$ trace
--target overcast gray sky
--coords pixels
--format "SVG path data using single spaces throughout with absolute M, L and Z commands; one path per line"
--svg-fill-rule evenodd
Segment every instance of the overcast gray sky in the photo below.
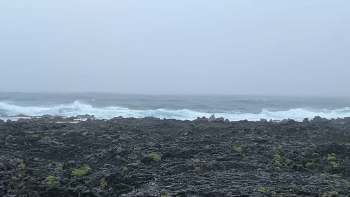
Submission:
M 157 94 L 239 94 L 324 95 L 349 95 L 350 73 L 350 0 L 265 0 L 176 0 L 171 1 L 159 0 L 122 1 L 118 0 L 32 0 L 28 1 L 0 0 L 0 91 L 51 92 L 107 92 Z

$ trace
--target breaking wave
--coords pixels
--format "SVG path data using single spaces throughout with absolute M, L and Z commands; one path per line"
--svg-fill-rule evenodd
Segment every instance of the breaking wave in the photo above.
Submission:
M 64 116 L 68 117 L 87 114 L 94 115 L 99 119 L 108 119 L 119 116 L 126 117 L 133 117 L 138 118 L 149 117 L 173 119 L 186 120 L 193 120 L 198 117 L 202 117 L 204 116 L 209 117 L 212 113 L 199 112 L 186 109 L 178 110 L 161 109 L 151 110 L 136 110 L 120 107 L 113 107 L 95 108 L 90 105 L 75 101 L 74 103 L 70 104 L 59 105 L 54 107 L 24 107 L 0 102 L 0 116 L 15 116 L 21 114 L 32 116 L 41 116 L 47 114 L 57 116 Z M 232 121 L 243 120 L 247 120 L 256 121 L 262 119 L 272 120 L 293 119 L 299 121 L 303 120 L 305 118 L 313 118 L 318 116 L 329 119 L 334 118 L 339 118 L 350 117 L 350 107 L 334 110 L 323 110 L 320 112 L 313 112 L 298 108 L 299 109 L 292 109 L 285 111 L 280 111 L 274 112 L 263 109 L 261 113 L 256 114 L 252 113 L 244 113 L 237 111 L 221 113 L 215 113 L 215 117 L 223 117 Z

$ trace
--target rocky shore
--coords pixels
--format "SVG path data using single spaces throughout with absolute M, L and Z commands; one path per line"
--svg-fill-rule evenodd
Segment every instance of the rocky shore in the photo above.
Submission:
M 266 121 L 252 122 L 247 121 L 231 122 L 220 119 L 216 120 L 199 119 L 194 121 L 164 120 L 152 118 L 137 119 L 131 118 L 116 118 L 109 120 L 89 120 L 72 124 L 46 118 L 38 119 L 0 122 L 0 196 L 11 197 L 108 197 L 112 196 L 135 197 L 201 197 L 296 196 L 350 196 L 350 119 L 325 120 L 317 117 L 312 121 L 297 122 L 290 120 L 279 122 L 270 122 Z

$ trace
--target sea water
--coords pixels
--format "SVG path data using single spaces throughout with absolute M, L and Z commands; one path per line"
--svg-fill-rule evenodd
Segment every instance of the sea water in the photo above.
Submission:
M 46 114 L 56 116 L 64 116 L 68 117 L 72 116 L 90 114 L 99 119 L 108 119 L 119 116 L 126 117 L 133 117 L 137 118 L 150 117 L 185 120 L 192 120 L 203 116 L 208 117 L 213 114 L 217 117 L 222 117 L 231 121 L 242 120 L 247 120 L 256 121 L 261 119 L 274 120 L 293 119 L 300 121 L 306 118 L 310 119 L 316 116 L 327 118 L 327 119 L 349 117 L 350 115 L 350 98 L 316 97 L 293 97 L 271 96 L 244 96 L 222 95 L 143 95 L 123 94 L 101 93 L 66 93 L 62 94 L 54 93 L 0 93 L 0 118 L 3 119 L 21 114 L 31 116 L 41 116 Z

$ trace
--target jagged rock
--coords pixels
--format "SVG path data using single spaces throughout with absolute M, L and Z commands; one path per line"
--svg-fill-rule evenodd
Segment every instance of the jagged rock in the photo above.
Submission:
M 198 118 L 194 121 L 208 121 L 208 120 L 204 115 L 201 119 L 201 117 L 196 117 Z
M 76 116 L 76 118 L 87 119 L 93 119 L 91 120 L 95 119 L 95 116 L 94 115 L 90 115 L 86 114 L 87 115 L 80 115 Z
M 208 120 L 210 122 L 215 121 L 213 120 L 217 120 L 216 119 L 214 114 L 210 116 Z
M 315 123 L 323 123 L 329 121 L 325 118 L 322 118 L 318 116 L 314 117 L 310 122 Z

